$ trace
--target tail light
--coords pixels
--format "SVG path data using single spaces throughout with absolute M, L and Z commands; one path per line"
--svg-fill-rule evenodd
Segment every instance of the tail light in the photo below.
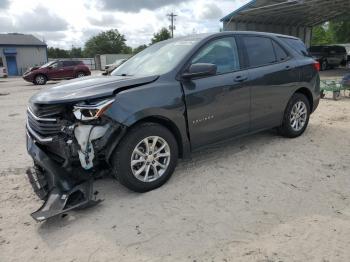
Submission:
M 317 61 L 316 60 L 313 64 L 313 68 L 314 67 L 316 71 L 320 71 L 320 63 Z

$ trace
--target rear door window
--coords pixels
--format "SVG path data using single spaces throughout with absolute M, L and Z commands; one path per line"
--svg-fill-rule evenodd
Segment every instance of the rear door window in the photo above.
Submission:
M 248 57 L 249 66 L 251 67 L 255 67 L 262 66 L 274 63 L 277 61 L 272 41 L 270 38 L 257 36 L 243 36 L 243 42 L 246 48 Z
M 63 67 L 73 66 L 74 64 L 74 62 L 72 61 L 63 61 Z
M 1 56 L 0 59 L 0 67 L 3 67 L 3 61 Z
M 240 68 L 239 59 L 236 43 L 234 37 L 225 37 L 227 38 L 222 38 L 214 40 L 210 42 L 202 48 L 200 50 L 198 54 L 192 59 L 191 64 L 200 63 L 209 63 L 217 65 L 217 74 L 221 74 L 230 72 L 238 70 Z

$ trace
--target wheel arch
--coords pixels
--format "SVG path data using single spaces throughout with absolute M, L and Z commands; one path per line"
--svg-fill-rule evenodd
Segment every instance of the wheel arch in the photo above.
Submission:
M 313 98 L 312 92 L 307 88 L 306 87 L 302 87 L 298 89 L 294 92 L 294 94 L 293 95 L 297 93 L 298 93 L 302 94 L 306 96 L 310 105 L 310 112 L 313 112 L 314 103 Z
M 45 73 L 39 72 L 35 74 L 33 78 L 34 80 L 38 75 L 42 75 L 43 76 L 48 80 L 48 77 Z
M 150 122 L 151 123 L 156 123 L 161 125 L 165 127 L 173 134 L 178 145 L 179 153 L 179 157 L 182 158 L 186 155 L 186 152 L 184 152 L 184 142 L 182 138 L 181 133 L 179 129 L 175 123 L 166 117 L 160 116 L 154 115 L 156 116 L 148 116 L 137 121 L 127 128 L 132 128 L 142 123 Z

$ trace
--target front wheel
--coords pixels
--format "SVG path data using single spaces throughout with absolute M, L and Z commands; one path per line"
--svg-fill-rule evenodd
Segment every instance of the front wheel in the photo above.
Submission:
M 311 108 L 310 110 L 310 104 L 306 96 L 300 93 L 295 93 L 290 100 L 285 111 L 282 125 L 279 129 L 282 136 L 293 138 L 297 137 L 303 134 L 307 127 L 309 120 Z
M 161 125 L 153 123 L 143 123 L 131 129 L 116 150 L 112 157 L 112 164 L 114 168 L 114 173 L 117 179 L 125 186 L 131 190 L 138 192 L 146 192 L 162 186 L 171 176 L 176 166 L 178 157 L 178 145 L 173 135 L 168 129 Z
M 34 82 L 32 82 L 36 85 L 45 85 L 47 81 L 47 79 L 45 75 L 39 74 L 40 75 L 36 75 L 34 79 Z

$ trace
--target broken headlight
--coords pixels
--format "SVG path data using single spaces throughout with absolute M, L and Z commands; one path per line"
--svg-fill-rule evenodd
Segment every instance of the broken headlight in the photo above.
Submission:
M 87 121 L 93 120 L 98 118 L 102 115 L 103 115 L 106 110 L 110 107 L 115 100 L 114 98 L 110 98 L 108 99 L 100 100 L 95 102 L 89 103 L 81 103 L 74 106 L 73 112 L 75 116 L 78 120 Z

